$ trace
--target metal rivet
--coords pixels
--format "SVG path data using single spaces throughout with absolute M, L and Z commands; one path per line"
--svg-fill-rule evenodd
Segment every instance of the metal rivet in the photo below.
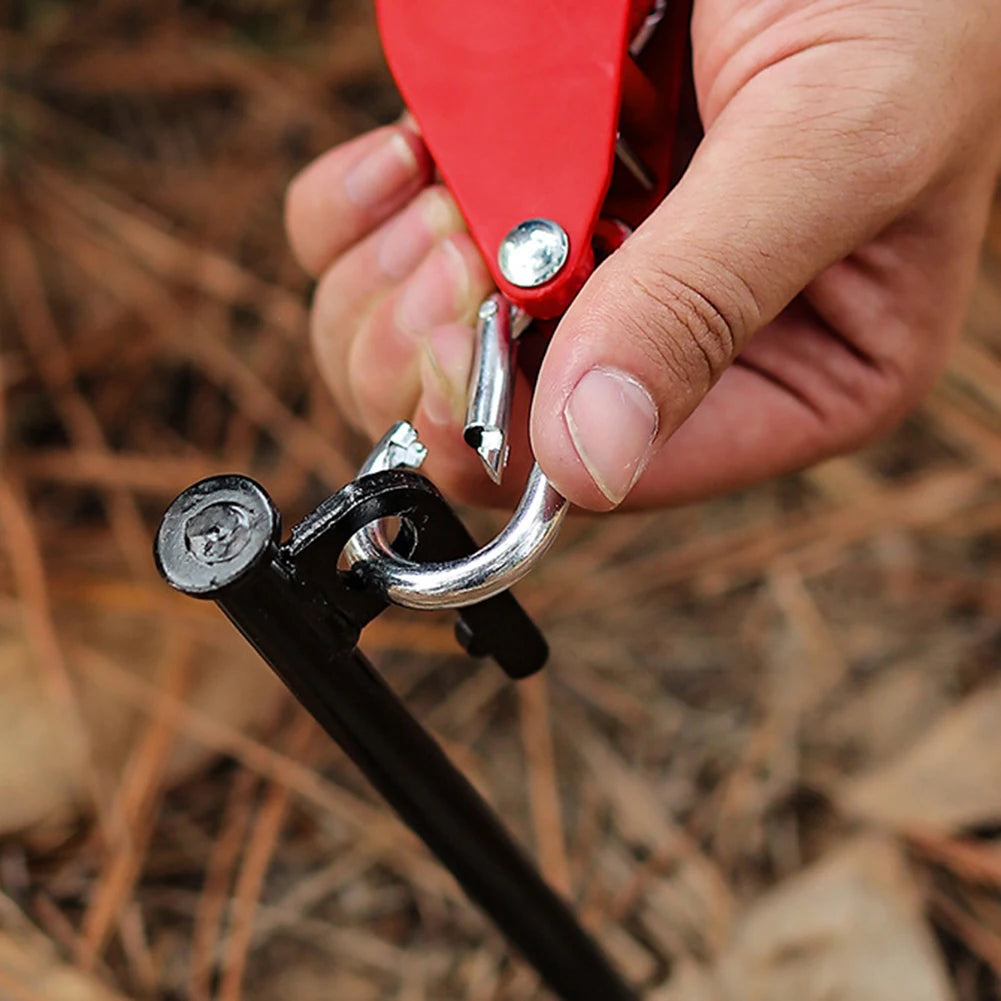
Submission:
M 533 219 L 522 222 L 512 229 L 502 241 L 498 254 L 498 263 L 502 274 L 511 284 L 523 288 L 535 288 L 553 279 L 566 264 L 569 254 L 569 239 L 567 233 L 556 222 L 545 219 Z

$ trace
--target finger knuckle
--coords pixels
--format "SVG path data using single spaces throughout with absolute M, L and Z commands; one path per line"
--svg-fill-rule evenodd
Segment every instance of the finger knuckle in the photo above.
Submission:
M 948 149 L 948 144 L 930 116 L 908 96 L 889 96 L 877 101 L 860 101 L 832 116 L 829 126 L 833 132 L 833 169 L 847 174 L 855 190 L 864 192 L 873 208 L 897 212 L 913 202 L 931 183 L 940 169 Z
M 839 452 L 851 451 L 873 442 L 894 428 L 917 404 L 926 392 L 939 369 L 935 364 L 914 365 L 905 360 L 869 357 L 863 361 L 829 367 L 827 375 L 834 392 L 817 403 L 818 417 Z
M 893 427 L 920 403 L 929 391 L 946 364 L 950 339 L 944 337 L 930 350 L 923 352 L 915 352 L 914 356 L 901 358 L 890 356 L 873 360 L 873 387 L 867 395 L 868 405 L 872 423 L 880 435 Z
M 907 409 L 904 405 L 905 392 L 903 383 L 889 373 L 876 367 L 853 366 L 851 372 L 840 376 L 835 404 L 827 409 L 827 425 L 833 429 L 841 451 L 854 450 L 876 439 L 895 425 Z
M 859 185 L 859 190 L 866 191 L 873 205 L 884 207 L 894 214 L 901 211 L 913 202 L 931 183 L 938 165 L 936 152 L 917 131 L 905 133 L 885 123 L 878 128 L 874 127 L 857 138 L 860 146 L 865 146 L 856 160 Z

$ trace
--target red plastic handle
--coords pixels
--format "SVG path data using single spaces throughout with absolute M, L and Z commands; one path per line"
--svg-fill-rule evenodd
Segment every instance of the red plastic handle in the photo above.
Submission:
M 620 116 L 641 122 L 659 119 L 655 127 L 637 131 L 646 158 L 664 162 L 656 152 L 670 146 L 674 123 L 668 116 L 675 94 L 665 103 L 663 81 L 655 81 L 636 67 L 628 53 L 629 41 L 651 4 L 649 0 L 376 0 L 380 29 L 387 58 L 403 97 L 418 122 L 443 179 L 452 192 L 500 290 L 534 317 L 551 318 L 563 312 L 593 268 L 592 237 L 612 182 Z M 569 236 L 569 259 L 554 280 L 529 290 L 510 284 L 500 272 L 496 256 L 504 236 L 520 222 L 538 217 L 556 221 Z M 628 194 L 620 208 L 633 217 L 666 192 L 666 169 L 659 172 L 655 191 Z M 623 108 L 624 79 L 630 115 Z

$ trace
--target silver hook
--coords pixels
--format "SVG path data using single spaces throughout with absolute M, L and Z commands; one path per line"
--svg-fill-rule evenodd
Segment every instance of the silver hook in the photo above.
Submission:
M 415 563 L 395 553 L 381 520 L 365 526 L 350 539 L 343 553 L 349 566 L 366 563 L 366 579 L 377 587 L 390 602 L 417 609 L 456 608 L 478 603 L 506 590 L 529 573 L 551 547 L 570 505 L 534 463 L 523 496 L 509 523 L 494 540 L 470 556 L 449 562 Z M 498 483 L 506 461 L 514 353 L 517 338 L 532 320 L 498 293 L 485 300 L 479 311 L 476 354 L 471 381 L 464 437 L 479 453 L 491 478 Z M 428 453 L 414 428 L 407 422 L 398 422 L 381 438 L 359 471 L 359 476 L 395 468 L 419 469 Z
M 470 556 L 444 563 L 415 563 L 394 553 L 381 521 L 367 525 L 348 541 L 343 553 L 349 567 L 365 564 L 365 578 L 392 603 L 412 609 L 458 609 L 481 602 L 510 589 L 532 571 L 553 545 L 571 505 L 535 463 L 519 505 L 504 531 Z M 507 459 L 515 345 L 518 337 L 532 319 L 499 294 L 493 294 L 480 307 L 464 437 L 478 452 L 491 478 L 498 482 Z M 427 453 L 412 425 L 402 420 L 388 429 L 358 471 L 359 476 L 394 468 L 418 469 Z
M 510 522 L 495 539 L 470 556 L 447 562 L 415 563 L 394 553 L 381 523 L 375 522 L 356 533 L 344 549 L 349 566 L 366 563 L 366 579 L 395 604 L 418 609 L 456 608 L 478 603 L 510 588 L 534 568 L 552 545 L 569 507 L 567 500 L 551 485 L 536 463 L 532 469 L 522 498 Z M 419 468 L 426 454 L 415 429 L 405 421 L 393 426 L 376 446 L 358 474 L 363 475 L 391 468 Z

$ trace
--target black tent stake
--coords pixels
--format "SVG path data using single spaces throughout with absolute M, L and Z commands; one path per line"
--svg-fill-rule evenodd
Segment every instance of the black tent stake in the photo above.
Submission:
M 173 587 L 192 596 L 214 600 L 318 722 L 347 753 L 374 786 L 564 1001 L 638 1001 L 598 945 L 581 927 L 567 903 L 551 889 L 490 808 L 356 648 L 361 628 L 386 607 L 384 600 L 366 590 L 361 577 L 337 569 L 337 559 L 348 537 L 377 517 L 400 516 L 403 526 L 396 545 L 417 559 L 452 559 L 474 550 L 473 542 L 451 509 L 427 480 L 411 471 L 390 471 L 361 478 L 333 496 L 294 528 L 290 540 L 279 546 L 280 516 L 264 490 L 247 477 L 221 476 L 199 482 L 180 495 L 164 515 L 156 540 L 156 560 L 162 574 Z M 473 655 L 492 655 L 513 677 L 523 677 L 542 667 L 548 648 L 532 622 L 510 594 L 504 594 L 462 611 L 456 630 L 460 641 Z

